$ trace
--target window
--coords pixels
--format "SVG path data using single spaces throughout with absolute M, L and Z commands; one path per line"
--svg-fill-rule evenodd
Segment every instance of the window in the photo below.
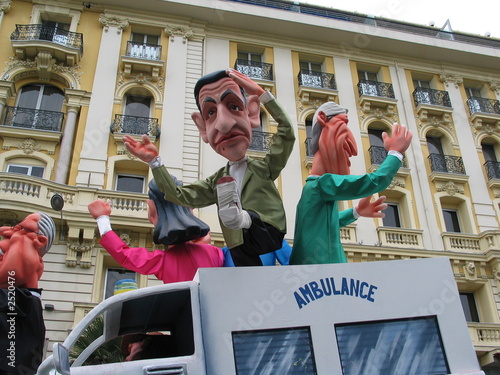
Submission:
M 431 88 L 430 81 L 421 80 L 417 79 L 415 79 L 413 80 L 414 86 L 415 88 L 419 87 L 424 88 Z
M 255 331 L 233 332 L 232 336 L 236 369 L 237 375 L 254 374 L 317 374 L 316 370 L 310 330 L 309 328 L 289 328 L 282 329 Z
M 107 299 L 115 294 L 115 286 L 119 281 L 124 280 L 130 280 L 132 284 L 132 282 L 136 282 L 136 273 L 132 271 L 122 268 L 108 268 L 106 271 L 106 279 L 104 289 L 104 299 Z M 137 289 L 135 288 L 126 288 L 129 289 Z M 123 292 L 126 289 L 122 289 Z M 126 285 L 123 286 L 127 287 Z M 137 286 L 137 284 L 134 285 Z
M 136 193 L 144 193 L 145 177 L 141 176 L 118 174 L 117 177 L 115 190 L 120 191 Z
M 483 155 L 485 160 L 485 165 L 488 176 L 488 179 L 500 179 L 500 164 L 497 159 L 495 149 L 495 145 L 491 144 L 481 143 Z
M 362 93 L 362 95 L 379 96 L 379 92 L 377 84 L 378 80 L 377 78 L 377 74 L 369 71 L 358 70 L 358 75 L 360 88 Z
M 384 130 L 373 128 L 368 128 L 368 134 L 370 143 L 370 147 L 369 151 L 372 165 L 380 165 L 384 161 L 387 156 L 387 152 L 384 146 L 382 135 Z
M 437 320 L 435 316 L 384 321 L 341 324 L 335 326 L 337 341 L 343 373 L 344 375 L 359 374 L 381 375 L 390 374 L 414 374 L 425 375 L 446 374 L 450 372 L 441 337 Z
M 389 227 L 395 227 L 400 228 L 401 226 L 400 214 L 399 209 L 399 205 L 396 203 L 387 203 L 387 209 L 381 211 L 385 213 L 385 217 L 383 219 L 383 225 Z
M 467 322 L 479 322 L 479 316 L 476 304 L 474 293 L 468 292 L 460 292 L 459 294 L 461 303 L 463 308 L 465 317 Z
M 240 60 L 244 60 L 250 62 L 254 62 L 261 63 L 263 58 L 262 54 L 247 52 L 243 52 L 239 51 L 238 54 L 238 59 Z
M 451 232 L 460 233 L 461 229 L 459 221 L 459 215 L 457 210 L 453 209 L 443 209 L 442 211 L 446 229 L 447 232 Z
M 308 116 L 305 122 L 306 136 L 306 152 L 307 156 L 313 156 L 313 153 L 311 148 L 312 134 L 312 130 L 313 126 L 312 122 L 313 116 L 311 115 L 312 116 Z
M 18 100 L 18 107 L 51 111 L 61 111 L 62 106 L 64 99 L 64 93 L 56 87 L 48 85 L 35 84 L 33 85 L 27 85 L 22 88 Z
M 431 90 L 430 81 L 421 80 L 417 79 L 414 79 L 413 81 L 415 89 L 414 94 L 417 98 L 418 105 L 419 104 L 433 104 Z
M 151 121 L 150 115 L 151 101 L 152 101 L 151 97 L 138 95 L 126 95 L 125 99 L 124 116 L 122 119 L 121 130 L 123 133 L 134 134 L 149 134 Z
M 497 156 L 496 158 L 495 148 L 493 144 L 488 144 L 482 143 L 481 146 L 482 146 L 482 150 L 485 160 L 488 161 L 497 162 Z
M 37 166 L 23 165 L 9 164 L 7 167 L 7 172 L 12 173 L 16 173 L 23 174 L 36 177 L 43 178 L 44 168 L 45 167 Z
M 39 38 L 42 40 L 47 40 L 55 42 L 61 44 L 65 45 L 68 40 L 68 33 L 70 29 L 70 23 L 65 23 L 53 21 L 41 20 L 42 27 Z
M 127 55 L 140 58 L 155 60 L 160 60 L 161 49 L 159 47 L 160 36 L 156 35 L 151 35 L 140 33 L 131 33 L 131 40 L 129 43 L 128 48 Z
M 308 71 L 309 73 L 314 72 L 321 72 L 322 70 L 322 65 L 319 63 L 312 62 L 306 61 L 300 61 L 300 69 Z
M 377 75 L 377 73 L 367 71 L 359 70 L 358 71 L 358 76 L 359 80 L 377 81 L 378 80 Z

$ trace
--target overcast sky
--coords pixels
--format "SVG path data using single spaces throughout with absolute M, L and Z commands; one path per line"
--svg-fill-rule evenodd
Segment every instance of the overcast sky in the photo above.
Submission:
M 343 10 L 409 22 L 427 26 L 432 20 L 436 27 L 442 27 L 449 18 L 453 30 L 484 36 L 488 31 L 493 38 L 500 39 L 500 0 L 477 0 L 473 1 L 459 0 L 342 0 L 300 0 L 300 3 L 308 3 Z

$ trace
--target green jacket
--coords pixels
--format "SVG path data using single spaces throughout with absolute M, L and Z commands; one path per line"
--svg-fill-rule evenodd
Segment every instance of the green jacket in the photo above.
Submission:
M 264 105 L 278 124 L 277 132 L 274 134 L 270 149 L 263 160 L 248 158 L 247 169 L 242 183 L 241 200 L 243 209 L 257 213 L 263 221 L 277 228 L 282 232 L 286 232 L 286 221 L 284 209 L 281 198 L 274 181 L 285 166 L 293 148 L 295 138 L 290 118 L 275 99 Z M 152 170 L 156 182 L 161 191 L 165 194 L 165 199 L 188 207 L 199 208 L 217 204 L 217 197 L 216 184 L 219 178 L 228 175 L 228 164 L 204 180 L 200 180 L 188 185 L 180 187 L 175 184 L 164 165 Z M 241 229 L 233 230 L 226 227 L 220 222 L 226 244 L 231 249 L 243 243 L 243 234 Z
M 325 174 L 321 176 L 309 176 L 303 189 L 302 195 L 297 207 L 294 240 L 290 264 L 311 264 L 346 263 L 347 259 L 342 246 L 340 236 L 340 227 L 347 225 L 349 221 L 343 215 L 339 215 L 337 201 L 357 199 L 382 191 L 388 187 L 398 170 L 401 164 L 400 160 L 395 156 L 389 155 L 374 173 L 362 175 L 345 175 Z

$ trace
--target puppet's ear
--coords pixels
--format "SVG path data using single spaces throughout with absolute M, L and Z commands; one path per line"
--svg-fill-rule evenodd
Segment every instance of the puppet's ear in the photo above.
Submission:
M 38 235 L 36 239 L 33 242 L 34 247 L 36 248 L 39 253 L 40 253 L 40 250 L 48 243 L 48 239 L 46 236 L 42 235 Z M 40 255 L 42 256 L 41 253 Z
M 199 131 L 203 141 L 208 144 L 208 139 L 206 131 L 206 125 L 204 120 L 200 112 L 195 112 L 193 113 L 192 113 L 191 117 L 195 123 Z
M 261 126 L 260 117 L 260 101 L 258 96 L 257 95 L 253 95 L 248 97 L 247 98 L 247 109 L 250 122 L 252 128 L 257 128 Z
M 153 224 L 155 227 L 158 221 L 158 214 L 155 203 L 150 199 L 147 199 L 146 202 L 148 206 L 148 219 L 152 225 Z
M 324 111 L 319 111 L 317 117 L 317 121 L 321 126 L 325 126 L 327 122 L 327 117 Z

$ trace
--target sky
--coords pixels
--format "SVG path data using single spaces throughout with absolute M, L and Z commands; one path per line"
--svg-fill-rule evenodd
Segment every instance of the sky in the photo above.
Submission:
M 473 1 L 461 0 L 345 0 L 299 0 L 303 4 L 308 3 L 336 9 L 381 17 L 423 25 L 428 25 L 433 21 L 435 27 L 442 28 L 449 18 L 453 32 L 457 31 L 484 36 L 489 32 L 493 38 L 500 39 L 500 0 L 477 0 Z

